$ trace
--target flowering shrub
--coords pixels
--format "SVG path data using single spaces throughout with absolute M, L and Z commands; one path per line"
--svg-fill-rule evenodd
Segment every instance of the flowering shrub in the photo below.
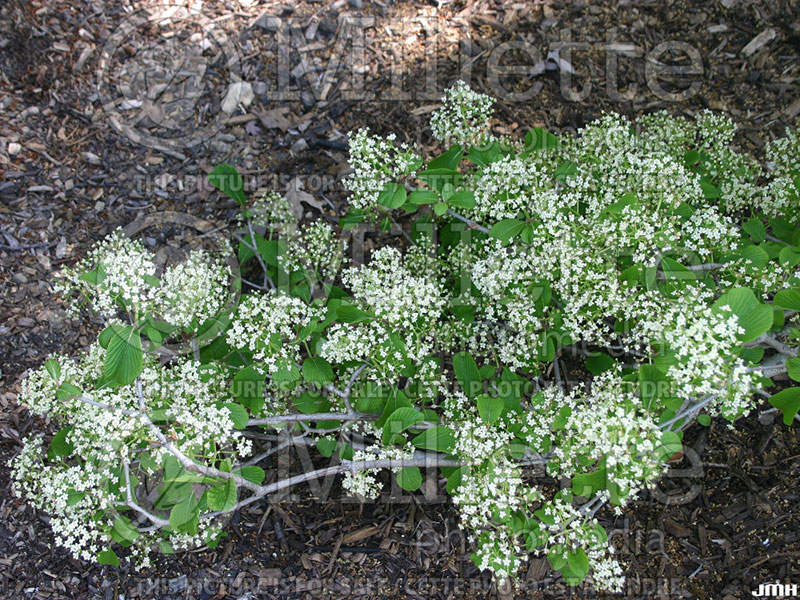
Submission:
M 530 553 L 544 554 L 569 585 L 588 579 L 597 587 L 619 591 L 623 576 L 595 514 L 608 502 L 618 511 L 658 479 L 681 446 L 682 431 L 696 420 L 706 426 L 715 415 L 732 423 L 766 396 L 790 425 L 800 406 L 800 386 L 769 395 L 775 376 L 800 381 L 797 314 L 800 309 L 800 140 L 796 131 L 768 145 L 766 167 L 730 148 L 736 129 L 728 118 L 704 112 L 693 122 L 656 112 L 634 123 L 608 114 L 569 139 L 534 128 L 520 141 L 491 134 L 491 100 L 457 83 L 431 120 L 436 139 L 457 142 L 426 162 L 411 150 L 362 130 L 351 138 L 350 210 L 341 224 L 401 217 L 407 234 L 405 248 L 379 247 L 366 265 L 347 265 L 345 245 L 333 228 L 320 222 L 299 226 L 286 199 L 273 193 L 248 204 L 235 169 L 223 164 L 209 175 L 213 184 L 243 206 L 237 249 L 247 292 L 235 308 L 224 306 L 231 275 L 224 263 L 198 253 L 158 277 L 151 257 L 141 245 L 114 233 L 62 279 L 61 292 L 78 293 L 109 322 L 97 341 L 78 361 L 55 355 L 26 379 L 21 397 L 35 412 L 49 415 L 63 425 L 46 448 L 41 437 L 30 438 L 13 464 L 16 491 L 50 515 L 57 541 L 78 557 L 118 565 L 116 546 L 146 566 L 151 550 L 167 552 L 219 541 L 225 514 L 303 481 L 342 473 L 345 491 L 367 498 L 378 497 L 382 470 L 390 470 L 403 490 L 419 489 L 425 466 L 440 474 L 475 545 L 474 562 L 502 579 L 512 578 Z M 312 443 L 333 465 L 266 483 L 262 461 L 281 448 Z M 159 347 L 177 336 L 196 341 L 193 355 L 159 360 Z M 557 492 L 536 482 L 528 470 L 535 464 L 572 485 Z M 277 445 L 259 453 L 248 434 L 258 429 L 270 431 Z M 582 382 L 563 381 L 563 359 L 587 373 Z M 212 319 L 224 335 L 205 342 L 200 334 Z

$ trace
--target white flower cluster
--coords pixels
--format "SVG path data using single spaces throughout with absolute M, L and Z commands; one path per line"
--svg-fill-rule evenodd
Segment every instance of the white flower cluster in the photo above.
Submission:
M 11 461 L 12 489 L 17 496 L 27 499 L 34 507 L 47 513 L 50 517 L 50 525 L 55 535 L 56 544 L 68 550 L 76 559 L 91 561 L 111 542 L 108 518 L 95 519 L 96 515 L 107 513 L 113 508 L 116 499 L 107 489 L 108 482 L 114 479 L 109 463 L 90 464 L 83 466 L 72 466 L 62 463 L 45 463 L 41 436 L 26 438 L 22 451 Z
M 552 501 L 545 504 L 541 511 L 539 528 L 541 532 L 540 539 L 544 538 L 545 546 L 538 550 L 539 554 L 546 554 L 550 557 L 559 552 L 562 560 L 567 561 L 571 550 L 583 549 L 589 562 L 591 579 L 597 587 L 614 592 L 622 591 L 624 580 L 622 569 L 618 562 L 608 555 L 614 550 L 606 544 L 607 539 L 604 530 L 598 524 L 596 519 L 589 518 L 571 505 L 572 496 L 568 492 L 562 491 L 555 496 Z
M 120 463 L 150 472 L 164 458 L 172 455 L 159 441 L 145 417 L 156 419 L 158 428 L 180 452 L 191 457 L 207 457 L 212 463 L 224 457 L 243 459 L 251 454 L 251 441 L 234 429 L 229 408 L 222 403 L 229 398 L 223 380 L 213 373 L 201 373 L 193 361 L 187 360 L 162 368 L 155 357 L 148 355 L 140 377 L 142 388 L 141 400 L 136 385 L 96 388 L 96 381 L 102 371 L 106 350 L 95 344 L 80 362 L 56 355 L 24 381 L 21 398 L 32 410 L 69 423 L 60 460 L 44 460 L 41 438 L 28 438 L 21 453 L 12 462 L 15 492 L 49 514 L 57 543 L 66 548 L 77 558 L 92 560 L 111 543 L 110 529 L 120 506 L 127 503 L 127 488 L 111 493 L 120 480 Z M 146 564 L 150 545 L 157 535 L 156 531 L 137 540 L 139 557 Z M 57 397 L 58 388 L 68 383 L 81 391 L 78 396 Z M 146 453 L 150 463 L 138 463 Z M 139 410 L 143 399 L 145 412 Z
M 107 317 L 114 317 L 122 307 L 132 312 L 141 314 L 153 308 L 156 298 L 156 267 L 151 253 L 145 249 L 141 242 L 130 240 L 118 229 L 93 247 L 88 256 L 71 268 L 62 269 L 56 288 L 57 293 L 69 295 L 75 290 L 88 297 L 94 310 Z
M 342 280 L 351 290 L 358 307 L 374 316 L 375 320 L 352 324 L 336 323 L 327 331 L 327 338 L 320 348 L 320 355 L 332 363 L 339 362 L 371 360 L 381 366 L 382 376 L 389 377 L 397 374 L 396 365 L 407 358 L 417 365 L 432 352 L 437 325 L 447 303 L 440 284 L 436 279 L 412 274 L 404 265 L 401 254 L 393 248 L 387 247 L 374 251 L 370 265 L 345 270 Z
M 343 276 L 344 283 L 348 286 L 357 302 L 371 312 L 379 319 L 394 327 L 404 330 L 413 329 L 421 323 L 430 323 L 438 320 L 446 303 L 440 284 L 435 280 L 414 275 L 404 266 L 402 256 L 398 250 L 386 246 L 375 251 L 367 267 L 347 269 Z
M 227 299 L 227 286 L 232 273 L 221 257 L 205 251 L 192 251 L 184 262 L 168 266 L 159 280 L 152 253 L 145 249 L 141 242 L 129 239 L 118 229 L 93 247 L 88 256 L 73 267 L 62 270 L 55 290 L 68 296 L 76 290 L 89 299 L 92 308 L 106 318 L 114 318 L 122 309 L 137 317 L 147 314 L 160 315 L 170 324 L 187 328 L 193 323 L 198 325 L 217 314 L 224 306 Z
M 193 324 L 201 325 L 208 319 L 216 315 L 224 308 L 227 298 L 226 289 L 230 276 L 230 270 L 221 257 L 216 257 L 204 251 L 192 251 L 186 261 L 167 267 L 161 278 L 161 291 L 156 309 L 168 323 L 187 329 Z
M 376 476 L 379 470 L 371 468 L 359 468 L 358 470 L 346 472 L 342 482 L 342 487 L 353 495 L 372 500 L 376 499 L 380 494 L 381 486 L 377 481 Z M 382 447 L 375 445 L 371 445 L 362 450 L 355 451 L 351 460 L 356 467 L 360 463 L 365 463 L 377 460 L 410 460 L 413 456 L 413 450 L 399 447 Z M 392 468 L 392 472 L 397 472 L 403 467 Z
M 476 538 L 475 563 L 480 570 L 490 569 L 498 581 L 513 580 L 527 558 L 527 554 L 521 553 L 522 547 L 516 537 L 510 534 L 506 528 L 498 527 L 491 530 L 484 531 Z
M 299 330 L 316 320 L 322 320 L 325 311 L 308 305 L 300 299 L 279 291 L 272 290 L 263 294 L 243 296 L 226 335 L 227 342 L 231 347 L 251 352 L 255 361 L 264 367 L 271 376 L 280 369 L 300 362 L 299 348 L 291 342 L 297 338 Z
M 652 416 L 643 411 L 637 394 L 623 391 L 623 382 L 617 373 L 609 372 L 596 377 L 593 382 L 591 394 L 574 403 L 563 430 L 558 432 L 553 451 L 553 459 L 547 466 L 555 474 L 571 477 L 584 468 L 580 465 L 595 464 L 604 461 L 607 480 L 618 486 L 620 499 L 622 504 L 633 497 L 642 487 L 662 474 L 664 468 L 659 451 L 661 431 Z
M 708 410 L 718 412 L 727 419 L 731 420 L 749 411 L 753 404 L 752 389 L 757 383 L 757 375 L 748 371 L 744 361 L 734 355 L 733 350 L 740 345 L 736 335 L 745 332 L 739 324 L 736 315 L 730 313 L 729 307 L 723 307 L 718 311 L 703 305 L 696 294 L 688 293 L 641 320 L 642 333 L 654 341 L 656 345 L 663 343 L 674 355 L 676 363 L 669 366 L 667 373 L 673 384 L 672 394 L 688 402 L 710 395 L 717 397 Z
M 551 174 L 545 166 L 527 158 L 523 159 L 517 157 L 507 156 L 490 164 L 482 170 L 475 183 L 475 193 L 476 205 L 472 213 L 482 219 L 487 219 L 491 222 L 507 218 L 515 218 L 518 214 L 523 213 L 530 217 L 536 217 L 537 196 L 546 190 L 554 188 Z
M 282 233 L 288 233 L 296 229 L 297 224 L 297 220 L 289 200 L 284 196 L 276 192 L 267 192 L 262 196 L 253 201 L 249 209 L 250 221 L 255 225 L 267 228 L 274 231 Z
M 769 142 L 765 148 L 767 160 L 767 166 L 771 169 L 768 174 L 769 180 L 762 197 L 760 206 L 765 213 L 771 216 L 778 216 L 792 210 L 796 210 L 800 201 L 800 160 L 800 129 L 793 129 L 787 128 L 785 136 Z
M 317 281 L 324 282 L 333 282 L 341 270 L 347 245 L 346 240 L 339 239 L 331 226 L 321 221 L 317 221 L 301 228 L 288 242 L 283 266 L 290 272 L 301 270 L 312 273 Z
M 167 431 L 177 449 L 191 457 L 213 454 L 215 448 L 226 448 L 241 459 L 249 456 L 252 449 L 252 442 L 235 429 L 229 408 L 221 404 L 230 399 L 224 381 L 219 373 L 207 370 L 201 371 L 197 362 L 190 360 L 183 360 L 167 369 L 144 369 L 141 375 L 143 393 L 146 404 L 150 409 L 161 409 L 171 425 Z
M 489 121 L 493 113 L 492 108 L 494 101 L 491 97 L 473 91 L 464 81 L 458 81 L 446 90 L 442 98 L 443 106 L 433 113 L 430 123 L 434 138 L 444 143 L 457 143 L 463 145 L 476 145 L 486 142 L 489 138 Z
M 639 143 L 644 146 L 645 151 L 652 152 L 667 152 L 674 156 L 682 156 L 694 143 L 696 136 L 696 125 L 687 119 L 671 117 L 665 110 L 638 117 L 636 124 L 639 129 Z
M 469 530 L 477 531 L 490 526 L 496 520 L 502 522 L 511 517 L 514 512 L 542 498 L 539 491 L 524 484 L 520 470 L 505 457 L 499 456 L 489 461 L 489 466 L 482 468 L 462 468 L 460 484 L 453 495 L 453 500 L 458 508 L 461 522 Z
M 384 139 L 370 134 L 368 129 L 361 129 L 349 140 L 349 164 L 354 171 L 343 180 L 346 189 L 351 193 L 349 202 L 354 208 L 361 209 L 371 208 L 377 204 L 379 195 L 387 183 L 394 182 L 406 176 L 412 176 L 421 161 L 420 157 L 408 149 L 405 144 L 395 145 L 395 134 L 390 134 Z

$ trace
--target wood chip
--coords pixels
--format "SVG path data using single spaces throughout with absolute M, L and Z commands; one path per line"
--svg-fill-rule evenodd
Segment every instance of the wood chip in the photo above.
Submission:
M 741 52 L 745 57 L 749 57 L 765 46 L 777 36 L 775 29 L 769 28 L 760 33 L 755 37 L 743 48 Z
M 342 541 L 341 545 L 349 546 L 357 542 L 375 535 L 381 531 L 381 527 L 371 526 L 365 527 L 345 535 Z
M 800 114 L 800 98 L 797 98 L 793 103 L 784 109 L 784 112 L 788 117 L 793 118 Z

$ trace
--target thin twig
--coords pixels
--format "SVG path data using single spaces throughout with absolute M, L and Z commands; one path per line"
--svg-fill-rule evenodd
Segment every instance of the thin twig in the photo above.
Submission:
M 702 264 L 687 266 L 685 268 L 690 271 L 707 271 L 719 269 L 723 268 L 727 265 L 723 263 L 705 263 Z
M 556 355 L 553 362 L 555 379 L 559 392 L 563 394 L 564 391 L 561 382 L 560 369 L 559 367 L 558 356 Z
M 85 396 L 76 396 L 75 398 L 89 405 L 93 406 L 114 412 L 119 412 L 131 417 L 139 417 L 139 412 L 123 408 L 110 405 L 93 400 Z
M 136 503 L 134 499 L 131 484 L 129 466 L 128 462 L 123 462 L 123 466 L 126 484 L 126 506 L 127 506 L 145 517 L 158 526 L 163 527 L 169 525 L 169 520 L 154 515 Z
M 380 419 L 381 415 L 377 413 L 363 413 L 356 411 L 348 411 L 350 412 L 328 413 L 312 413 L 308 414 L 294 413 L 262 418 L 250 419 L 247 426 L 257 426 L 306 421 L 325 421 L 329 420 L 344 421 L 372 421 Z
M 699 412 L 704 407 L 718 397 L 714 394 L 710 394 L 702 399 L 699 403 L 691 405 L 684 410 L 681 411 L 672 418 L 658 426 L 662 429 L 666 429 L 676 422 Z
M 488 235 L 491 231 L 489 229 L 479 224 L 472 220 L 457 213 L 451 209 L 447 209 L 447 214 L 467 224 L 470 228 L 475 229 L 484 233 Z

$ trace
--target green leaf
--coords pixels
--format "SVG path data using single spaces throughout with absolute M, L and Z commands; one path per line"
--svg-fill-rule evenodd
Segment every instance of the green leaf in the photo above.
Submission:
M 524 244 L 531 244 L 533 240 L 534 234 L 534 230 L 531 224 L 526 224 L 521 233 L 520 234 L 520 238 Z
M 659 454 L 659 460 L 663 461 L 667 460 L 676 454 L 682 451 L 683 447 L 681 439 L 677 433 L 671 431 L 667 431 L 662 434 L 660 444 L 657 450 Z
M 574 576 L 579 581 L 575 583 L 568 581 L 568 585 L 576 585 L 582 581 L 588 573 L 589 569 L 589 561 L 583 549 L 580 547 L 569 551 L 567 558 L 568 564 L 571 571 Z
M 137 529 L 131 525 L 129 519 L 119 515 L 115 519 L 113 525 L 113 530 L 123 539 L 133 543 L 140 535 Z
M 237 490 L 235 482 L 231 479 L 227 479 L 224 483 L 210 487 L 207 491 L 207 498 L 208 506 L 214 511 L 228 511 L 236 505 L 237 499 Z
M 484 145 L 479 148 L 474 146 L 469 148 L 469 154 L 466 158 L 474 164 L 478 166 L 485 166 L 504 156 L 503 150 L 497 142 L 493 142 L 488 147 Z
M 303 362 L 302 369 L 303 378 L 308 382 L 323 386 L 334 382 L 334 373 L 332 367 L 328 361 L 320 357 L 308 358 Z
M 382 428 L 388 420 L 397 409 L 403 407 L 412 407 L 411 403 L 403 392 L 393 387 L 389 392 L 389 396 L 385 402 L 381 417 L 375 424 Z
M 769 261 L 769 256 L 767 252 L 759 246 L 751 245 L 743 248 L 740 255 L 747 261 L 746 268 L 751 271 L 763 269 Z
M 447 212 L 448 208 L 448 204 L 444 202 L 437 202 L 433 207 L 434 214 L 437 216 L 442 216 Z
M 593 375 L 598 375 L 612 368 L 616 362 L 610 355 L 600 352 L 596 352 L 586 358 L 586 367 Z
M 792 248 L 788 247 L 783 247 L 779 253 L 779 263 L 786 267 L 791 268 L 797 265 L 800 261 L 800 254 Z
M 169 521 L 172 528 L 178 530 L 189 523 L 198 516 L 198 503 L 193 492 L 190 488 L 185 497 L 173 507 L 170 513 Z
M 789 377 L 796 382 L 800 382 L 800 357 L 791 357 L 786 360 L 786 366 Z
M 461 484 L 462 478 L 462 466 L 454 469 L 447 477 L 446 491 L 452 495 Z M 446 473 L 443 468 L 443 473 Z
M 230 412 L 234 427 L 241 430 L 247 427 L 249 420 L 249 415 L 247 410 L 242 405 L 235 403 L 225 403 L 224 406 L 228 408 Z
M 53 460 L 71 455 L 74 450 L 74 445 L 67 441 L 67 437 L 72 428 L 70 425 L 58 431 L 53 437 L 47 452 L 47 456 L 49 460 Z
M 586 497 L 588 498 L 594 495 L 597 491 L 605 489 L 607 484 L 607 471 L 605 467 L 599 469 L 590 473 L 583 473 L 575 475 L 571 480 L 573 493 L 578 496 Z
M 662 257 L 661 262 L 662 270 L 666 279 L 681 280 L 695 280 L 696 278 L 694 273 L 682 264 L 668 257 Z
M 74 385 L 67 382 L 63 382 L 56 391 L 56 398 L 59 400 L 65 400 L 73 397 L 80 396 L 82 393 L 81 389 Z
M 785 219 L 781 218 L 770 219 L 769 223 L 775 236 L 776 237 L 788 243 L 793 243 L 793 239 L 796 231 L 795 227 Z
M 455 374 L 465 394 L 470 397 L 475 397 L 483 390 L 482 380 L 476 363 L 469 353 L 465 352 L 459 352 L 453 356 L 453 365 Z
M 411 467 L 404 467 L 399 470 L 396 476 L 397 484 L 403 489 L 409 491 L 415 491 L 419 489 L 422 483 L 422 478 L 420 470 L 418 467 L 413 466 Z
M 166 541 L 162 540 L 159 543 L 159 550 L 162 555 L 169 555 L 174 554 L 174 549 L 170 543 Z
M 477 404 L 479 413 L 482 420 L 487 423 L 490 424 L 494 423 L 501 415 L 505 406 L 503 399 L 498 397 L 491 397 L 485 394 L 481 394 L 477 399 Z
M 407 194 L 406 190 L 401 184 L 393 182 L 387 182 L 383 189 L 379 194 L 378 199 L 378 203 L 390 209 L 395 209 L 400 207 L 406 202 Z
M 781 391 L 773 395 L 769 399 L 769 403 L 774 407 L 780 410 L 783 414 L 783 421 L 787 426 L 792 424 L 795 416 L 800 408 L 800 387 L 793 387 Z
M 430 161 L 426 167 L 426 170 L 444 169 L 451 170 L 457 169 L 463 154 L 463 148 L 459 145 L 453 145 L 444 153 Z
M 503 219 L 492 226 L 490 230 L 490 236 L 496 238 L 505 244 L 521 233 L 525 226 L 524 222 L 517 219 Z
M 777 292 L 773 300 L 773 305 L 788 310 L 800 311 L 800 288 L 791 288 L 789 289 L 784 289 Z
M 339 218 L 339 224 L 343 229 L 347 229 L 366 220 L 367 216 L 364 210 L 360 209 L 352 209 L 345 214 L 344 216 Z
M 443 201 L 448 202 L 453 195 L 455 190 L 454 191 L 454 186 L 452 182 L 445 182 L 442 187 L 441 194 Z
M 697 415 L 697 419 L 698 423 L 704 426 L 709 426 L 711 422 L 711 420 L 710 415 L 709 415 L 705 413 Z
M 108 326 L 99 333 L 98 338 L 98 343 L 102 348 L 107 349 L 111 338 L 115 335 L 115 331 L 113 326 Z
M 337 446 L 338 442 L 336 439 L 331 439 L 322 437 L 318 439 L 316 445 L 318 450 L 323 457 L 329 458 L 333 453 Z
M 479 375 L 482 380 L 489 379 L 494 377 L 496 372 L 496 366 L 489 364 L 481 366 L 479 370 Z
M 474 192 L 467 190 L 463 190 L 454 193 L 448 200 L 448 203 L 452 206 L 457 208 L 468 209 L 475 207 L 476 203 Z
M 273 382 L 280 384 L 280 385 L 293 384 L 301 379 L 300 371 L 296 365 L 292 362 L 286 361 L 282 363 L 279 360 L 279 368 L 272 376 Z
M 250 365 L 239 370 L 233 378 L 231 385 L 231 392 L 233 397 L 239 402 L 246 406 L 254 413 L 258 413 L 263 408 L 265 389 L 265 375 L 257 369 L 255 365 Z
M 685 167 L 689 168 L 695 165 L 700 162 L 701 158 L 700 153 L 695 149 L 687 151 L 684 156 Z
M 639 392 L 646 409 L 650 410 L 654 407 L 654 402 L 664 397 L 669 392 L 670 382 L 665 373 L 655 365 L 645 364 L 639 365 Z
M 563 546 L 559 545 L 551 547 L 548 552 L 548 556 L 547 557 L 552 569 L 558 571 L 562 569 L 567 563 L 567 562 L 563 555 Z
M 330 406 L 329 400 L 315 393 L 306 391 L 293 401 L 294 406 L 300 413 L 307 414 L 326 411 Z
M 700 184 L 701 188 L 706 199 L 715 199 L 719 198 L 721 194 L 719 190 L 716 186 L 709 182 L 701 179 Z
M 56 359 L 50 359 L 44 362 L 44 366 L 47 372 L 53 381 L 58 382 L 60 378 L 61 372 L 60 365 Z
M 103 370 L 104 377 L 120 385 L 129 385 L 134 381 L 141 371 L 143 362 L 141 339 L 135 328 L 129 325 L 111 325 L 113 333 L 109 340 Z
M 766 238 L 766 231 L 763 222 L 758 218 L 754 217 L 744 223 L 742 227 L 746 233 L 748 233 L 754 241 L 758 243 L 763 242 Z
M 713 307 L 718 310 L 727 305 L 737 317 L 739 325 L 745 330 L 744 334 L 738 336 L 741 342 L 748 342 L 757 338 L 771 328 L 773 320 L 772 308 L 759 302 L 751 288 L 735 288 L 726 292 L 714 303 Z
M 226 163 L 222 163 L 214 168 L 208 175 L 208 181 L 215 187 L 242 206 L 246 205 L 246 197 L 244 193 L 244 183 L 237 169 L 231 165 Z
M 66 506 L 69 507 L 73 506 L 77 504 L 86 496 L 86 492 L 82 492 L 70 491 L 67 498 Z
M 433 191 L 425 189 L 418 189 L 411 192 L 408 196 L 408 203 L 419 205 L 435 203 L 439 201 L 439 196 Z
M 163 336 L 161 332 L 157 329 L 150 325 L 145 325 L 142 330 L 145 335 L 155 346 L 159 346 L 163 340 Z
M 577 173 L 577 164 L 571 161 L 567 160 L 559 165 L 559 166 L 553 174 L 553 178 L 559 181 L 564 181 L 568 177 Z
M 388 445 L 392 443 L 394 436 L 401 433 L 414 424 L 424 419 L 424 415 L 418 410 L 412 407 L 408 407 L 404 406 L 396 409 L 389 417 L 383 425 L 383 430 L 382 441 L 384 445 Z
M 336 310 L 337 320 L 344 323 L 357 323 L 372 320 L 372 318 L 369 314 L 354 306 L 350 305 L 341 305 Z
M 525 146 L 526 150 L 531 150 L 552 149 L 559 148 L 560 144 L 558 138 L 553 134 L 540 127 L 536 127 L 529 130 L 525 136 Z
M 119 558 L 117 556 L 111 548 L 101 551 L 97 555 L 97 563 L 104 565 L 119 566 L 120 564 Z
M 515 373 L 510 368 L 505 368 L 501 376 L 497 389 L 498 396 L 503 399 L 506 409 L 513 412 L 519 412 L 521 405 L 521 397 L 530 392 L 532 384 L 525 378 Z
M 426 430 L 412 439 L 412 443 L 415 447 L 430 450 L 447 453 L 451 452 L 455 445 L 455 437 L 453 431 L 449 427 L 443 426 L 436 426 Z
M 263 468 L 256 466 L 246 466 L 234 471 L 244 479 L 260 486 L 265 477 L 265 472 Z

